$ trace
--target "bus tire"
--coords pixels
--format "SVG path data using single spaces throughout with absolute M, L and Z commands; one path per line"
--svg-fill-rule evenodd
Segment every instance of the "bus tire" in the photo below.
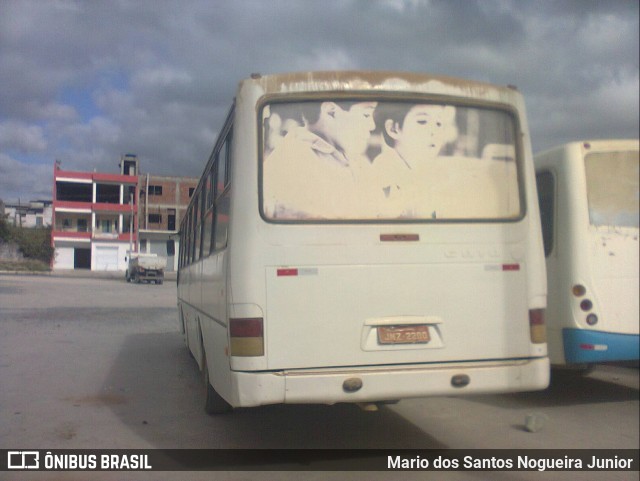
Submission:
M 206 394 L 205 403 L 205 412 L 210 415 L 221 414 L 227 413 L 232 411 L 232 406 L 223 399 L 212 386 L 210 382 L 207 364 L 206 356 L 203 355 L 203 375 Z

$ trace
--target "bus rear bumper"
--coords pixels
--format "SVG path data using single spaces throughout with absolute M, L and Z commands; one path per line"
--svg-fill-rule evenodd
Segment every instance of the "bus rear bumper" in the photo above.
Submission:
M 566 363 L 570 364 L 593 363 L 615 361 L 638 360 L 640 351 L 640 336 L 636 334 L 625 334 L 611 333 L 600 331 L 589 331 L 581 329 L 563 329 L 563 343 Z
M 341 402 L 373 402 L 421 397 L 544 390 L 549 384 L 549 360 L 545 357 L 532 359 L 495 362 L 475 362 L 440 365 L 433 367 L 426 365 L 408 365 L 357 369 L 353 368 L 313 370 L 301 370 L 265 373 L 235 372 L 236 398 L 230 403 L 238 408 L 279 403 L 304 404 L 331 404 Z

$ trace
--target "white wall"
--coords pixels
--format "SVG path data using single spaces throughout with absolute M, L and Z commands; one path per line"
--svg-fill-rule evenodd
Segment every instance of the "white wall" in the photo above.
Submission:
M 59 269 L 74 269 L 74 247 L 56 247 L 53 268 L 54 270 Z
M 127 267 L 127 261 L 125 261 L 129 247 L 129 243 L 109 243 L 93 242 L 91 247 L 92 251 L 92 270 L 97 271 L 125 271 Z

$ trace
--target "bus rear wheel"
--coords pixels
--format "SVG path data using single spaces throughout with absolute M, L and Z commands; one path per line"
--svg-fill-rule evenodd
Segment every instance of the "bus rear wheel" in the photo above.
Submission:
M 206 357 L 203 355 L 203 375 L 206 394 L 205 403 L 205 412 L 210 415 L 227 413 L 232 411 L 232 406 L 223 399 L 212 386 L 210 381 Z

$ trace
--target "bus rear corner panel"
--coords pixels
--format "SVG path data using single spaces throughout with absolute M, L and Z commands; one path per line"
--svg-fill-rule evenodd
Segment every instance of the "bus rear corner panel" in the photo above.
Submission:
M 233 394 L 230 403 L 237 407 L 248 407 L 279 403 L 297 404 L 377 403 L 424 397 L 532 391 L 545 389 L 549 384 L 549 360 L 545 357 L 522 360 L 460 363 L 444 365 L 415 365 L 373 368 L 302 370 L 270 372 L 234 372 Z

